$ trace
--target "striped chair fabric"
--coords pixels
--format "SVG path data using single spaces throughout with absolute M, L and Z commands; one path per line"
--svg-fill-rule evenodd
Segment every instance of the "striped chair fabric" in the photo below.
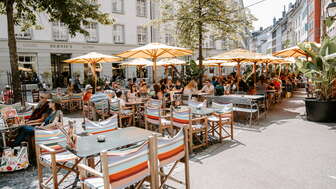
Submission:
M 123 150 L 109 151 L 107 155 L 108 157 L 109 180 L 110 182 L 111 188 L 116 189 L 120 189 L 125 188 L 138 182 L 150 175 L 149 166 L 149 155 L 148 142 L 146 142 L 140 146 L 135 148 Z M 84 183 L 91 188 L 104 188 L 104 183 L 103 178 L 89 178 L 84 180 Z
M 31 116 L 33 112 L 33 110 L 30 110 L 30 111 L 19 113 L 18 114 L 19 117 L 23 117 L 25 119 L 29 119 Z
M 188 106 L 190 106 L 192 108 L 197 108 L 206 107 L 206 101 L 202 102 L 192 101 L 194 100 L 189 100 L 188 102 Z
M 81 93 L 75 93 L 71 95 L 70 98 L 71 99 L 82 99 L 82 95 L 84 94 Z
M 120 107 L 120 101 L 117 99 L 112 99 L 110 103 L 110 110 L 114 112 L 119 112 L 121 108 Z
M 179 129 L 181 130 L 172 138 L 158 138 L 158 153 L 159 167 L 162 167 L 175 162 L 176 161 L 181 159 L 185 156 L 185 152 L 184 135 L 183 129 Z
M 89 133 L 95 135 L 93 134 L 98 134 L 112 131 L 118 129 L 118 115 L 116 114 L 105 120 L 100 122 L 96 122 L 89 120 L 85 120 L 85 131 Z
M 232 103 L 226 104 L 221 104 L 214 102 L 212 102 L 212 108 L 220 110 L 217 112 L 220 113 L 229 113 L 233 111 L 233 105 Z
M 108 116 L 109 113 L 110 115 L 109 99 L 103 99 L 105 100 L 100 100 L 93 102 L 95 109 L 97 114 L 104 117 L 104 116 Z
M 35 142 L 38 146 L 38 144 L 42 144 L 48 146 L 48 147 L 53 149 L 57 152 L 56 155 L 56 162 L 64 162 L 72 160 L 77 159 L 77 156 L 76 156 L 70 152 L 58 145 L 59 142 L 66 142 L 66 138 L 63 132 L 62 133 L 59 129 L 49 130 L 36 129 L 35 132 Z M 50 154 L 45 151 L 42 150 L 41 153 L 40 159 L 49 163 L 50 165 L 51 161 L 51 157 Z
M 161 108 L 156 106 L 157 107 L 151 107 L 147 106 L 149 107 L 145 107 L 145 119 L 150 123 L 155 125 L 159 125 L 160 123 L 160 112 Z
M 187 125 L 189 125 L 191 119 L 191 115 L 190 110 L 189 108 L 183 108 L 182 110 L 178 110 L 174 109 L 172 111 L 172 122 L 173 126 L 174 126 L 182 128 Z
M 217 109 L 216 112 L 216 113 L 223 114 L 228 114 L 233 112 L 233 105 L 232 103 L 224 104 L 213 102 L 212 103 L 212 108 Z M 217 116 L 212 115 L 208 117 L 208 120 L 211 121 L 216 122 L 220 121 L 219 117 Z M 221 118 L 222 121 L 227 121 L 231 119 L 227 117 L 226 117 L 225 118 Z
M 152 99 L 149 100 L 147 105 L 149 106 L 156 107 L 161 107 L 162 105 L 162 100 Z

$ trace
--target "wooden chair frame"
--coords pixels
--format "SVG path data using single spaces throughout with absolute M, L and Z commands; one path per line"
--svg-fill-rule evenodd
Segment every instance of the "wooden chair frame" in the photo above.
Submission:
M 79 175 L 79 172 L 77 168 L 77 165 L 81 162 L 82 158 L 74 157 L 67 161 L 58 161 L 57 158 L 57 154 L 65 151 L 59 152 L 52 148 L 45 145 L 46 144 L 41 144 L 35 143 L 36 149 L 36 155 L 38 176 L 39 184 L 40 188 L 50 188 L 47 186 L 50 181 L 53 180 L 53 185 L 54 189 L 58 189 L 60 184 L 68 177 L 71 172 L 73 172 Z M 43 167 L 50 168 L 52 173 L 52 174 L 45 182 L 43 179 Z M 41 160 L 42 150 L 46 151 L 44 153 L 50 154 L 51 159 L 50 163 Z M 58 172 L 62 169 L 63 169 L 67 171 L 67 172 L 58 182 Z M 74 160 L 74 162 L 71 166 L 67 166 L 66 163 L 73 160 Z
M 151 108 L 155 108 L 159 109 L 159 124 L 157 125 L 158 127 L 158 132 L 162 134 L 164 134 L 164 130 L 167 129 L 168 133 L 171 135 L 173 133 L 173 129 L 172 124 L 166 124 L 166 125 L 162 123 L 162 118 L 170 118 L 170 117 L 165 115 L 161 115 L 162 112 L 165 111 L 169 111 L 170 109 L 161 108 L 157 107 L 148 107 Z M 154 125 L 156 124 L 150 123 L 148 122 L 148 118 L 146 117 L 147 113 L 147 109 L 145 106 L 144 115 L 145 125 L 145 129 L 147 129 L 148 130 L 150 126 Z M 153 130 L 152 126 L 151 129 L 152 130 Z
M 209 120 L 208 119 L 210 127 L 209 128 L 209 134 L 210 132 L 212 136 L 215 136 L 215 133 L 218 134 L 220 142 L 222 142 L 224 138 L 225 139 L 230 137 L 232 141 L 233 139 L 233 133 L 234 127 L 233 129 L 234 120 L 233 122 L 234 118 L 233 110 L 232 108 L 231 112 L 221 113 L 212 113 L 213 116 L 217 117 L 219 121 L 215 121 Z M 224 125 L 228 125 L 230 126 L 230 130 L 228 131 L 224 126 Z M 228 135 L 224 136 L 223 135 L 223 131 Z
M 196 118 L 192 118 L 192 114 L 190 108 L 189 109 L 189 122 L 186 124 L 188 129 L 188 138 L 189 148 L 192 153 L 194 149 L 197 149 L 201 147 L 208 146 L 208 121 L 206 116 Z M 193 123 L 195 123 L 196 122 L 203 122 L 204 126 L 205 127 L 199 128 L 193 128 Z M 173 115 L 175 110 L 172 107 L 171 114 L 171 121 L 174 128 L 174 126 Z M 194 138 L 193 138 L 194 136 L 196 140 L 200 142 L 200 144 L 198 145 L 194 145 Z M 200 136 L 197 135 L 200 134 Z M 201 137 L 202 135 L 202 139 Z

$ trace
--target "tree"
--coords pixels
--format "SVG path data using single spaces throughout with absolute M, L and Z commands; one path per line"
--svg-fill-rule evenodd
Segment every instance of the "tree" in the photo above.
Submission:
M 71 36 L 73 36 L 77 33 L 81 33 L 88 36 L 88 33 L 83 26 L 91 22 L 96 21 L 102 24 L 113 24 L 113 19 L 109 17 L 109 14 L 101 12 L 98 5 L 95 0 L 26 0 L 0 0 L 0 14 L 6 14 L 7 18 L 8 36 L 8 42 L 12 79 L 12 83 L 14 95 L 14 101 L 17 102 L 21 100 L 21 83 L 19 78 L 18 65 L 17 49 L 14 29 L 15 25 L 21 26 L 23 30 L 33 27 L 38 28 L 42 28 L 37 21 L 37 15 L 42 13 L 47 15 L 51 22 L 59 21 L 67 25 Z
M 220 39 L 224 40 L 228 39 L 237 40 L 251 27 L 251 21 L 255 18 L 247 12 L 246 9 L 237 9 L 237 7 L 233 5 L 231 0 L 165 0 L 161 2 L 161 17 L 154 21 L 152 24 L 162 24 L 175 23 L 176 28 L 176 37 L 179 44 L 186 47 L 194 49 L 198 49 L 198 53 L 199 65 L 201 70 L 200 74 L 203 75 L 204 71 L 203 66 L 203 42 L 207 34 L 214 37 L 214 41 Z M 199 82 L 202 83 L 202 77 L 198 77 L 200 78 Z

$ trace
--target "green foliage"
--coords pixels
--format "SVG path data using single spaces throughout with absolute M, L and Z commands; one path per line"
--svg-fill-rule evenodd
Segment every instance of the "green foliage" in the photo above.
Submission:
M 196 80 L 197 81 L 203 74 L 206 70 L 203 68 L 205 67 L 201 68 L 199 67 L 194 60 L 190 60 L 185 66 L 185 74 L 183 75 L 183 79 L 182 79 L 185 84 L 192 80 Z
M 73 37 L 77 33 L 81 33 L 87 35 L 89 33 L 85 30 L 84 26 L 91 22 L 98 22 L 102 24 L 112 24 L 113 20 L 108 13 L 104 13 L 99 10 L 100 5 L 92 3 L 88 0 L 31 0 L 27 1 L 17 0 L 13 0 L 14 4 L 14 23 L 7 23 L 9 24 L 13 24 L 21 26 L 23 30 L 34 27 L 36 29 L 40 29 L 43 27 L 39 21 L 38 17 L 48 15 L 49 21 L 53 22 L 58 21 L 62 22 L 68 26 L 69 32 Z M 0 0 L 0 14 L 6 14 L 5 4 L 6 0 Z
M 251 21 L 255 18 L 247 12 L 246 9 L 237 10 L 237 7 L 231 4 L 230 1 L 222 0 L 166 0 L 161 2 L 161 17 L 153 23 L 159 24 L 164 23 L 174 23 L 175 27 L 171 27 L 177 30 L 170 33 L 176 33 L 176 38 L 181 45 L 191 48 L 198 48 L 199 44 L 201 40 L 199 40 L 200 36 L 204 39 L 205 37 L 210 35 L 214 37 L 215 40 L 222 39 L 231 39 L 235 40 L 240 38 L 245 33 L 247 29 L 251 27 Z
M 299 44 L 299 47 L 307 53 L 310 58 L 307 61 L 306 59 L 297 61 L 297 66 L 299 71 L 303 73 L 307 78 L 311 79 L 315 86 L 315 92 L 319 100 L 329 100 L 335 98 L 333 95 L 333 85 L 336 79 L 336 58 L 333 56 L 327 56 L 336 53 L 336 38 L 331 39 L 327 37 L 323 41 L 320 48 L 314 43 L 305 43 Z

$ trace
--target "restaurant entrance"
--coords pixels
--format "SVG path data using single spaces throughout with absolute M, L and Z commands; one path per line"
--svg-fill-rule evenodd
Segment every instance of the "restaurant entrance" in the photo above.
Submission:
M 68 63 L 62 62 L 65 60 L 71 58 L 71 54 L 51 54 L 51 68 L 52 76 L 53 88 L 61 87 L 63 88 L 68 86 L 69 80 L 71 77 L 71 65 Z

